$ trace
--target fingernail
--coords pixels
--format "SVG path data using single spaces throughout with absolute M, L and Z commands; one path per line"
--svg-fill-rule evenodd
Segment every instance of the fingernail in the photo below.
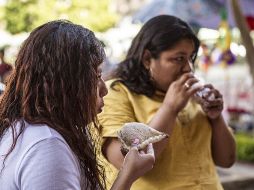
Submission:
M 138 145 L 140 140 L 137 138 L 135 138 L 132 143 L 132 146 L 137 146 Z

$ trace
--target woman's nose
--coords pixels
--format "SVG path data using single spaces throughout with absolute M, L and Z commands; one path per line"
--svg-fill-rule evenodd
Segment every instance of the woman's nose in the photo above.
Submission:
M 184 72 L 193 72 L 194 70 L 194 66 L 192 61 L 190 60 L 186 61 L 186 62 L 183 69 Z

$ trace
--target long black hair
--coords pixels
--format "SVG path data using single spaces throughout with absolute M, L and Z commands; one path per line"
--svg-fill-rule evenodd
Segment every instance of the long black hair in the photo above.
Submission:
M 125 85 L 132 91 L 138 94 L 143 94 L 148 96 L 152 96 L 155 92 L 156 89 L 154 84 L 151 80 L 149 72 L 144 66 L 142 60 L 145 50 L 149 50 L 152 58 L 158 58 L 161 52 L 167 50 L 171 48 L 178 42 L 183 39 L 189 39 L 193 40 L 195 48 L 195 52 L 192 60 L 194 64 L 200 43 L 198 39 L 188 24 L 180 19 L 174 16 L 166 15 L 161 15 L 156 17 L 155 17 L 146 22 L 133 40 L 126 57 L 118 66 L 116 70 L 111 74 L 110 78 L 119 78 L 110 86 L 113 87 L 117 82 L 121 82 Z
M 96 105 L 98 74 L 98 67 L 104 60 L 105 54 L 102 46 L 91 31 L 83 27 L 64 20 L 60 20 L 47 23 L 35 29 L 25 41 L 18 54 L 15 64 L 15 69 L 11 75 L 0 103 L 0 142 L 6 130 L 10 127 L 14 138 L 12 146 L 5 157 L 5 161 L 14 148 L 18 138 L 23 131 L 25 126 L 25 121 L 31 124 L 46 124 L 60 133 L 64 138 L 77 157 L 80 164 L 81 174 L 85 179 L 81 181 L 82 189 L 104 189 L 105 185 L 103 169 L 98 165 L 95 147 L 90 134 L 89 127 L 92 122 L 96 128 Z M 17 134 L 14 124 L 17 120 L 22 122 L 21 131 Z

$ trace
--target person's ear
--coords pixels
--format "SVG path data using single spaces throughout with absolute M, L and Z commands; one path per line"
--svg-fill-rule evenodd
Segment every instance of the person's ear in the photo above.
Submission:
M 142 61 L 144 65 L 144 66 L 148 71 L 150 68 L 151 58 L 152 58 L 151 54 L 149 50 L 145 49 L 143 54 Z

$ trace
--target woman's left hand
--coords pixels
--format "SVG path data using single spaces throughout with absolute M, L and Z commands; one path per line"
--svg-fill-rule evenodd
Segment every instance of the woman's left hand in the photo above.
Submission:
M 196 98 L 198 102 L 201 106 L 203 110 L 207 115 L 209 119 L 215 119 L 219 117 L 220 116 L 223 109 L 223 98 L 219 91 L 216 89 L 210 84 L 203 85 L 205 86 L 203 87 L 208 88 L 211 90 L 205 94 L 203 98 Z M 211 98 L 212 95 L 215 98 Z

